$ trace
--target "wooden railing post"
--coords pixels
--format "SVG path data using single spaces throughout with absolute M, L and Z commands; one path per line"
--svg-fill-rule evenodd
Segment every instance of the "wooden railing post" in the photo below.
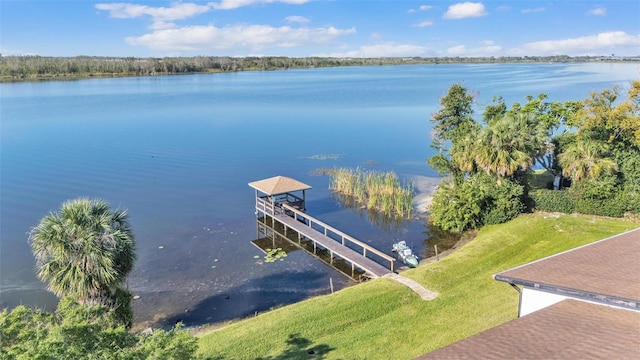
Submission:
M 367 258 L 367 250 L 377 255 L 390 262 L 390 266 L 392 273 L 395 269 L 395 259 L 381 251 L 346 234 L 320 221 L 316 221 L 314 222 L 323 227 L 325 236 L 328 236 L 328 232 L 330 231 L 341 237 L 341 242 L 343 246 L 347 246 L 346 243 L 348 241 L 363 248 L 363 256 Z M 294 220 L 298 220 L 299 215 L 303 220 L 308 221 L 308 227 L 313 228 L 314 219 L 309 216 L 301 212 L 295 208 L 285 203 L 281 207 L 292 212 Z

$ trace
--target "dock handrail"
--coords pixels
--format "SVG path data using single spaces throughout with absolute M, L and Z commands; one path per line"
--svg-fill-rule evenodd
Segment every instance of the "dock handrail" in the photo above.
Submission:
M 394 272 L 395 263 L 396 259 L 393 257 L 367 244 L 362 242 L 343 232 L 323 222 L 318 220 L 295 208 L 283 202 L 282 208 L 293 213 L 296 220 L 298 215 L 299 216 L 309 221 L 308 227 L 312 227 L 313 223 L 320 225 L 324 228 L 324 235 L 328 236 L 327 232 L 330 231 L 335 234 L 340 236 L 341 238 L 342 245 L 345 246 L 345 240 L 357 245 L 363 249 L 363 256 L 367 257 L 367 250 L 390 262 L 390 268 L 391 272 Z
M 272 216 L 276 214 L 276 208 L 274 204 L 274 203 L 258 197 L 256 197 L 256 209 L 260 210 L 266 214 L 272 215 Z

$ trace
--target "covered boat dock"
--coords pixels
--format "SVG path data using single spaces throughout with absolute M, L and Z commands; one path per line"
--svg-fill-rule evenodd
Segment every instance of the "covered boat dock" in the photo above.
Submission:
M 336 256 L 350 263 L 353 269 L 358 268 L 362 270 L 371 278 L 378 278 L 394 272 L 395 268 L 395 258 L 318 220 L 306 213 L 306 191 L 312 187 L 294 179 L 283 176 L 274 177 L 252 182 L 247 185 L 255 189 L 255 208 L 257 217 L 268 216 L 272 218 L 272 226 L 277 221 L 284 226 L 285 232 L 289 229 L 296 231 L 299 239 L 303 237 L 313 242 L 314 250 L 318 247 L 329 251 L 331 258 Z M 369 257 L 372 253 L 388 263 L 388 267 L 383 266 Z

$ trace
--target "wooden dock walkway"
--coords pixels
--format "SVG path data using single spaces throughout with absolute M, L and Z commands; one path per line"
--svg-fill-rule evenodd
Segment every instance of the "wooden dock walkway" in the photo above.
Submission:
M 352 249 L 345 246 L 339 242 L 331 238 L 286 214 L 283 213 L 275 216 L 275 219 L 291 229 L 295 230 L 299 234 L 311 240 L 316 244 L 330 252 L 333 256 L 337 256 L 355 265 L 366 272 L 369 277 L 376 278 L 391 274 L 391 270 L 366 257 Z

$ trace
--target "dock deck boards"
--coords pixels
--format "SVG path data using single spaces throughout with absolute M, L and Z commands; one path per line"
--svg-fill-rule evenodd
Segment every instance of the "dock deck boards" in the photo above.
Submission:
M 288 227 L 296 231 L 302 235 L 313 240 L 322 247 L 332 252 L 334 255 L 344 259 L 356 265 L 374 278 L 381 277 L 392 273 L 391 270 L 366 257 L 354 250 L 343 245 L 339 242 L 304 224 L 285 214 L 281 214 L 273 217 L 278 221 L 284 224 Z

